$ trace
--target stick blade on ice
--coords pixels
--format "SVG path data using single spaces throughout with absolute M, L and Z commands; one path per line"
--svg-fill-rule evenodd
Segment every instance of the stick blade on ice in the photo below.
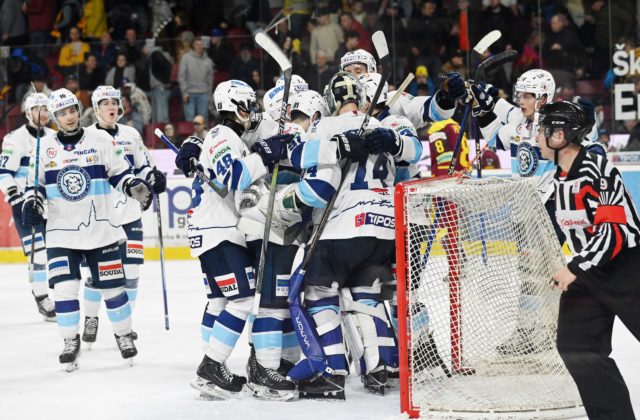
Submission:
M 260 31 L 255 34 L 254 38 L 257 44 L 262 48 L 276 61 L 283 72 L 287 70 L 292 67 L 290 62 L 282 51 L 272 38 L 268 36 L 264 31 Z
M 503 36 L 499 30 L 493 30 L 486 35 L 474 46 L 473 50 L 481 55 L 493 44 L 499 39 Z
M 389 52 L 385 36 L 382 31 L 376 31 L 372 36 L 372 40 L 379 59 L 388 56 Z

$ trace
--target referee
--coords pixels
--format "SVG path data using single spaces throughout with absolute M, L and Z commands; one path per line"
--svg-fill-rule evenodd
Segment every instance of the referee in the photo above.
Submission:
M 558 169 L 555 175 L 555 187 L 556 219 L 574 256 L 568 266 L 560 269 L 553 275 L 553 286 L 563 291 L 560 302 L 558 325 L 557 348 L 568 370 L 576 383 L 589 419 L 616 420 L 635 419 L 627 386 L 614 360 L 610 358 L 612 332 L 615 316 L 619 318 L 635 337 L 640 341 L 640 224 L 638 213 L 617 169 L 602 156 L 589 153 L 579 145 L 591 128 L 580 107 L 570 102 L 558 102 L 546 105 L 541 110 L 537 142 L 545 159 L 555 159 Z

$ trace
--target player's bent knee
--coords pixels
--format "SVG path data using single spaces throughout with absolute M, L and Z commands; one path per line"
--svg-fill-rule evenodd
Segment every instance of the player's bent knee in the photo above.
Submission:
M 79 278 L 74 280 L 68 280 L 59 282 L 54 284 L 55 301 L 61 301 L 74 300 L 78 299 L 79 288 L 80 286 L 80 282 Z

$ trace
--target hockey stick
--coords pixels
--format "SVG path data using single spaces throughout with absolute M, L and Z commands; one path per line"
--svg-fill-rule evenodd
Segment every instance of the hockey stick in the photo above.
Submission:
M 256 43 L 266 51 L 279 65 L 284 75 L 284 88 L 279 121 L 278 135 L 284 133 L 287 107 L 289 97 L 292 74 L 292 65 L 284 53 L 273 40 L 265 32 L 257 32 L 254 37 Z M 262 287 L 266 262 L 266 258 L 273 214 L 278 173 L 279 169 L 279 163 L 275 162 L 273 170 L 270 185 L 267 211 L 257 274 L 256 279 L 254 303 L 252 313 L 257 316 L 259 309 L 262 292 Z
M 228 194 L 228 190 L 226 186 L 222 186 L 222 187 L 214 182 L 206 175 L 196 159 L 192 157 L 191 162 L 192 166 L 197 175 L 222 198 L 225 198 Z M 170 149 L 176 154 L 180 151 L 176 147 L 160 129 L 156 127 L 154 134 Z
M 397 101 L 402 95 L 415 77 L 414 73 L 409 73 L 405 79 L 398 88 L 394 94 L 394 95 L 387 103 L 383 109 L 377 117 L 380 121 L 387 117 L 390 113 L 390 109 Z M 370 106 L 374 106 L 373 104 Z
M 164 258 L 164 248 L 163 239 L 162 220 L 160 198 L 158 194 L 155 194 L 154 201 L 155 199 L 157 221 L 159 244 L 160 253 L 161 275 L 164 311 L 165 327 L 167 331 L 170 329 L 169 324 L 168 301 L 166 283 L 166 274 Z M 145 145 L 140 143 L 140 145 L 149 163 L 152 167 L 154 171 L 158 169 Z
M 39 199 L 39 171 L 40 157 L 39 155 L 40 151 L 41 137 L 40 133 L 42 128 L 40 120 L 41 114 L 41 105 L 38 103 L 38 120 L 37 125 L 35 165 L 34 189 L 35 195 L 36 205 Z M 33 269 L 35 258 L 36 227 L 32 225 L 31 232 L 30 257 L 30 281 L 33 282 L 34 271 Z M 35 94 L 37 92 L 33 83 L 32 84 Z

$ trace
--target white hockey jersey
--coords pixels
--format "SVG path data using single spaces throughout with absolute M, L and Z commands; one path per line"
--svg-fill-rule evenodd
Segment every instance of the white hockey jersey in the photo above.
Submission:
M 404 116 L 410 121 L 415 128 L 420 128 L 424 126 L 430 121 L 441 121 L 452 117 L 455 111 L 455 107 L 450 109 L 445 110 L 438 105 L 435 95 L 431 96 L 413 96 L 403 91 L 403 93 L 389 110 L 390 115 Z M 388 93 L 388 97 L 391 98 L 397 93 L 394 91 Z
M 49 135 L 43 138 L 40 149 L 39 177 L 40 181 L 39 192 L 48 205 L 48 219 L 46 227 L 47 246 L 51 248 L 55 247 L 87 250 L 99 248 L 126 239 L 124 230 L 115 220 L 113 187 L 121 191 L 125 181 L 134 176 L 127 160 L 110 135 L 100 130 L 94 133 L 83 133 L 82 138 L 75 145 L 65 146 L 58 140 L 57 135 Z M 29 173 L 29 185 L 33 185 L 35 174 L 35 166 L 32 162 Z M 33 194 L 33 187 L 27 187 L 28 194 Z
M 392 189 L 394 183 L 395 165 L 394 160 L 388 153 L 379 155 L 370 155 L 366 160 L 352 163 L 347 169 L 347 174 L 341 190 L 337 192 L 338 196 L 321 239 L 345 239 L 357 237 L 374 237 L 380 239 L 393 239 L 395 225 Z M 303 178 L 296 191 L 300 199 L 307 205 L 318 208 L 325 207 L 339 184 L 341 173 L 339 165 L 319 165 L 306 171 Z M 360 128 L 365 116 L 358 112 L 349 112 L 340 115 L 321 119 L 311 127 L 307 134 L 308 139 L 328 142 L 333 135 Z M 372 117 L 367 128 L 373 129 L 380 126 L 380 122 Z M 314 221 L 318 221 L 322 211 L 316 210 L 314 214 Z
M 273 120 L 271 116 L 266 112 L 262 112 L 260 121 L 256 128 L 247 130 L 243 133 L 241 137 L 249 148 L 256 142 L 277 134 L 279 126 L 278 122 Z
M 116 124 L 116 133 L 112 136 L 115 141 L 117 146 L 122 152 L 133 169 L 133 173 L 140 178 L 145 179 L 151 170 L 150 163 L 145 152 L 143 141 L 138 131 L 134 128 L 126 125 Z M 115 222 L 122 225 L 130 223 L 139 219 L 143 216 L 140 203 L 136 200 L 118 191 L 114 191 Z M 105 130 L 97 127 L 97 123 L 85 128 L 85 134 L 90 136 L 99 131 L 111 135 Z
M 16 186 L 20 192 L 24 192 L 29 169 L 29 160 L 36 146 L 36 138 L 28 131 L 26 124 L 7 134 L 4 138 L 2 145 L 2 152 L 0 155 L 0 190 L 6 194 L 8 189 L 13 186 Z M 56 135 L 54 131 L 44 126 L 44 136 Z
M 218 125 L 209 131 L 204 140 L 199 161 L 208 176 L 220 187 L 226 186 L 229 192 L 225 198 L 220 197 L 213 189 L 197 177 L 193 184 L 191 208 L 188 212 L 188 233 L 191 255 L 196 257 L 224 241 L 228 241 L 246 247 L 245 235 L 236 228 L 239 216 L 235 206 L 235 194 L 237 190 L 243 190 L 247 188 L 256 180 L 266 175 L 267 171 L 259 155 L 250 153 L 249 149 L 239 136 L 229 127 L 222 125 Z

